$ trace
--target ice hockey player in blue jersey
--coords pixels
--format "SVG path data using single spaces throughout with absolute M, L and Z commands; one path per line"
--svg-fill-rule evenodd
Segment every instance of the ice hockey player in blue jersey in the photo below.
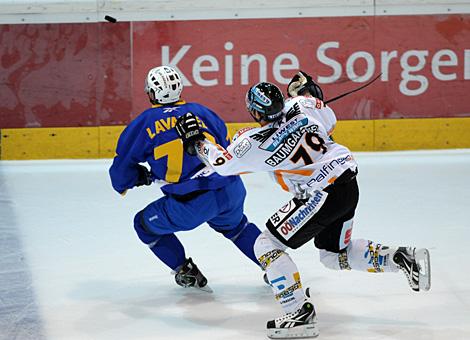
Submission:
M 197 158 L 195 150 L 192 155 L 184 152 L 184 147 L 174 128 L 178 117 L 190 112 L 195 115 L 203 129 L 206 138 L 226 148 L 230 142 L 225 124 L 214 112 L 202 105 L 195 103 L 187 103 L 180 98 L 183 86 L 180 76 L 176 70 L 166 65 L 150 69 L 145 82 L 145 90 L 153 107 L 142 113 L 126 127 L 120 136 L 112 166 L 109 171 L 113 187 L 119 194 L 125 194 L 128 189 L 144 185 L 150 185 L 156 180 L 162 183 L 161 189 L 164 195 L 137 213 L 134 219 L 134 227 L 140 240 L 147 245 L 158 258 L 174 271 L 176 283 L 184 287 L 206 288 L 207 280 L 191 259 L 186 257 L 185 249 L 174 233 L 194 229 L 205 222 L 213 229 L 231 241 L 252 261 L 259 266 L 253 250 L 253 245 L 260 232 L 256 225 L 249 222 L 243 211 L 243 206 L 246 193 L 243 183 L 239 176 L 224 177 L 214 173 L 209 176 L 204 176 L 204 164 Z M 148 163 L 150 170 L 145 166 L 140 163 Z

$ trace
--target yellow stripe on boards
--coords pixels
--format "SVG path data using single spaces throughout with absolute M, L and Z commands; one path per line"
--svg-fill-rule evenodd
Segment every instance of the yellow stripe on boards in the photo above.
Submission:
M 470 117 L 462 118 L 433 118 L 411 119 L 367 120 L 359 120 L 339 121 L 332 137 L 339 143 L 346 145 L 353 151 L 381 151 L 458 148 L 470 148 Z M 115 154 L 115 150 L 118 138 L 125 126 L 103 126 L 99 127 L 1 129 L 0 134 L 0 160 L 55 159 L 112 158 Z M 227 129 L 232 137 L 240 128 L 260 126 L 253 122 L 251 123 L 227 123 Z
M 375 151 L 401 150 L 434 149 L 465 148 L 470 148 L 470 118 L 433 118 L 429 119 L 407 119 L 385 120 L 374 120 Z
M 0 159 L 5 160 L 55 159 L 60 159 L 75 158 L 80 159 L 99 158 L 99 132 L 97 127 L 81 127 L 79 128 L 38 128 L 4 129 L 1 130 L 1 140 L 0 144 L 1 148 Z

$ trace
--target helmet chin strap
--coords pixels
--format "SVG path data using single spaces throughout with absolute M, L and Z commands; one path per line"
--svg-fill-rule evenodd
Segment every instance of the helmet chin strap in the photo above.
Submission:
M 255 118 L 257 117 L 253 115 L 251 111 L 250 112 L 250 113 L 253 119 L 262 126 L 264 126 L 270 123 L 270 122 L 263 119 L 262 119 L 261 115 L 258 114 L 258 117 L 260 118 Z M 254 112 L 256 112 L 255 110 Z
M 154 90 L 150 90 L 147 94 L 152 105 L 154 105 L 158 104 L 155 99 L 155 95 L 153 91 Z

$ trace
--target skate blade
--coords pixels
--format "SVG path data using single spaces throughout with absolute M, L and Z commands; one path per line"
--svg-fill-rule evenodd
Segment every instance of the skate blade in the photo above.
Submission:
M 207 285 L 203 287 L 196 287 L 198 286 L 191 287 L 189 288 L 193 288 L 197 290 L 203 291 L 207 293 L 213 293 L 213 291 L 210 287 L 210 286 Z
M 430 255 L 428 249 L 418 249 L 415 253 L 415 259 L 419 266 L 419 289 L 425 291 L 429 291 L 431 286 L 431 276 L 430 259 Z
M 298 339 L 313 338 L 319 336 L 319 330 L 315 322 L 312 324 L 304 325 L 291 328 L 273 328 L 267 330 L 267 334 L 268 338 L 273 339 Z

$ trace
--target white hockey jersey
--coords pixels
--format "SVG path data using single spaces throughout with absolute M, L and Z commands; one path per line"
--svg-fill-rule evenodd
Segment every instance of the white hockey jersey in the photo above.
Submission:
M 232 175 L 253 172 L 270 172 L 273 178 L 285 190 L 297 195 L 321 190 L 333 182 L 347 169 L 356 170 L 357 165 L 349 149 L 333 141 L 330 136 L 334 129 L 336 122 L 336 118 L 332 109 L 316 98 L 300 96 L 286 100 L 283 119 L 259 128 L 242 129 L 235 135 L 232 143 L 225 149 L 206 140 L 199 143 L 197 148 L 199 157 L 215 171 L 222 175 Z

